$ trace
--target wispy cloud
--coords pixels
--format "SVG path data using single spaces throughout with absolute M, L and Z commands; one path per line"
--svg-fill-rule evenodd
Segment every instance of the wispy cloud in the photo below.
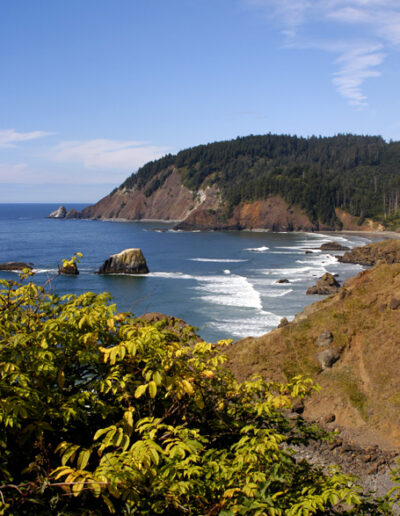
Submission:
M 379 68 L 388 53 L 395 47 L 400 46 L 400 0 L 242 0 L 248 5 L 259 10 L 279 25 L 287 48 L 317 48 L 336 53 L 334 62 L 338 69 L 332 74 L 332 81 L 340 94 L 347 98 L 350 104 L 357 106 L 367 105 L 367 98 L 363 90 L 363 84 L 367 79 L 379 77 L 381 73 Z M 350 26 L 353 31 L 353 36 L 347 30 Z M 335 32 L 341 36 L 334 36 Z
M 53 134 L 48 132 L 42 131 L 23 132 L 19 132 L 13 129 L 4 129 L 0 131 L 0 148 L 7 148 L 16 147 L 18 143 L 20 143 L 50 135 Z
M 82 163 L 86 169 L 104 169 L 120 171 L 133 171 L 147 162 L 159 158 L 163 155 L 168 152 L 167 148 L 160 147 L 137 141 L 125 140 L 94 139 L 86 141 L 66 141 L 62 142 L 49 151 L 48 157 L 54 161 L 62 163 Z

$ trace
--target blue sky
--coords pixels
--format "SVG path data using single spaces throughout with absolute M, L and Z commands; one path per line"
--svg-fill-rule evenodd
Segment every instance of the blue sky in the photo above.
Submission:
M 303 135 L 333 135 L 338 133 L 379 134 L 386 139 L 400 140 L 400 0 L 67 0 L 13 0 L 0 2 L 0 202 L 93 202 L 105 195 L 145 162 L 190 146 L 252 134 L 279 133 Z

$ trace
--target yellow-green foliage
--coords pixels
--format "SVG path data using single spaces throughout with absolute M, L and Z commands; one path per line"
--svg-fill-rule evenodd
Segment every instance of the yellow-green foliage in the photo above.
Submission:
M 193 343 L 191 329 L 167 327 L 163 321 L 152 324 L 146 323 L 129 314 L 117 313 L 107 294 L 51 295 L 33 283 L 11 282 L 1 280 L 0 301 L 0 514 L 23 515 L 99 515 L 111 513 L 122 515 L 232 515 L 389 514 L 387 506 L 363 498 L 350 479 L 339 473 L 324 474 L 304 461 L 296 463 L 288 445 L 317 435 L 300 420 L 290 421 L 283 415 L 295 398 L 307 396 L 314 388 L 312 381 L 297 377 L 285 385 L 257 378 L 239 384 L 225 367 L 221 349 L 227 344 Z M 365 512 L 369 506 L 376 512 Z M 27 270 L 22 279 L 29 279 Z

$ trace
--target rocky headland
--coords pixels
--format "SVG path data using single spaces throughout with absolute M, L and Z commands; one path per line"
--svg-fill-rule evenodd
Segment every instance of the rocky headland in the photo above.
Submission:
M 338 261 L 342 263 L 354 263 L 368 266 L 372 266 L 378 263 L 385 263 L 389 264 L 396 263 L 400 263 L 400 248 L 398 240 L 388 239 L 387 240 L 373 243 L 360 247 L 356 247 L 342 256 L 337 256 Z
M 69 210 L 64 218 L 139 220 L 154 220 L 176 222 L 175 230 L 239 230 L 304 231 L 339 230 L 368 231 L 400 230 L 399 206 L 397 188 L 399 180 L 392 153 L 397 151 L 395 145 L 387 145 L 381 138 L 350 135 L 339 135 L 328 138 L 299 138 L 295 136 L 268 134 L 197 146 L 146 164 L 100 201 L 79 211 Z

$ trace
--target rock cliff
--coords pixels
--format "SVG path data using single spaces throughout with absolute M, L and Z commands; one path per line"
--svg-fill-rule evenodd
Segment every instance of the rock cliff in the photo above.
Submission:
M 342 256 L 337 257 L 338 260 L 343 263 L 354 263 L 369 266 L 374 265 L 379 262 L 391 264 L 392 263 L 400 263 L 400 240 L 389 239 L 384 241 L 372 243 L 361 247 L 356 247 Z
M 266 134 L 257 136 L 238 137 L 234 140 L 198 145 L 147 163 L 124 181 L 122 185 L 96 204 L 78 213 L 71 210 L 66 217 L 141 220 L 147 219 L 179 222 L 176 229 L 266 229 L 278 231 L 305 230 L 337 230 L 376 231 L 385 229 L 381 222 L 395 231 L 400 220 L 398 189 L 400 178 L 397 165 L 400 143 L 388 145 L 379 137 L 365 137 L 354 135 L 339 135 L 327 138 L 299 138 L 295 136 Z
M 111 255 L 98 270 L 98 274 L 147 274 L 149 271 L 147 264 L 141 249 L 132 248 L 124 250 L 117 254 Z
M 208 186 L 195 193 L 182 184 L 179 172 L 174 170 L 167 178 L 162 186 L 146 197 L 145 189 L 129 188 L 118 189 L 95 204 L 84 209 L 80 213 L 70 209 L 65 218 L 141 220 L 154 220 L 173 221 L 177 222 L 175 229 L 180 230 L 189 230 L 263 229 L 275 231 L 310 231 L 332 229 L 331 227 L 323 224 L 312 222 L 305 212 L 296 206 L 290 205 L 279 196 L 270 196 L 266 199 L 238 205 L 233 210 L 231 214 L 227 215 L 226 205 L 221 199 L 221 194 L 216 186 Z

